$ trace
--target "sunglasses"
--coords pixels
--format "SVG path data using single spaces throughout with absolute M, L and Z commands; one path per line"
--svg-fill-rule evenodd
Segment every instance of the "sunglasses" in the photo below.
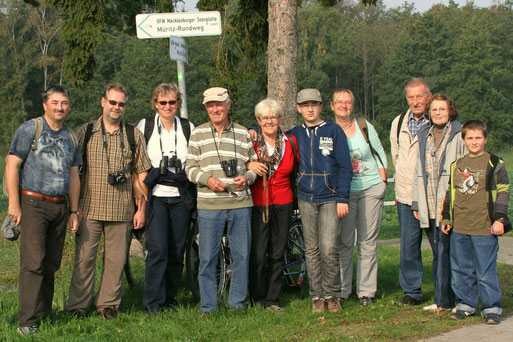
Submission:
M 110 105 L 114 106 L 118 105 L 122 108 L 126 106 L 126 103 L 124 102 L 119 102 L 112 100 L 106 100 L 108 101 Z
M 177 100 L 172 100 L 170 101 L 156 101 L 159 105 L 164 106 L 167 104 L 171 105 L 175 105 L 177 102 Z

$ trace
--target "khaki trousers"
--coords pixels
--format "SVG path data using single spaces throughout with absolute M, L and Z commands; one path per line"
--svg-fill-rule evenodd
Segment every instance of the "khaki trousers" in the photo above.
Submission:
M 104 267 L 98 292 L 94 300 L 95 306 L 98 310 L 109 307 L 117 311 L 121 301 L 123 272 L 129 245 L 130 231 L 133 222 L 113 222 L 93 220 L 83 218 L 76 234 L 76 247 L 74 267 L 69 292 L 69 299 L 65 309 L 69 311 L 74 310 L 84 313 L 89 309 L 94 297 L 96 260 L 98 247 L 102 234 L 104 235 Z

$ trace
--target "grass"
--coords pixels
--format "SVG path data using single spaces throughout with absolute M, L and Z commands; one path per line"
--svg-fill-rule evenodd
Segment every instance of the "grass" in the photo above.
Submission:
M 483 321 L 480 317 L 473 317 L 461 322 L 450 320 L 446 311 L 439 317 L 432 313 L 425 312 L 418 307 L 396 306 L 392 304 L 403 295 L 398 283 L 398 268 L 399 252 L 397 247 L 380 246 L 378 250 L 379 260 L 378 288 L 377 299 L 374 305 L 366 309 L 359 307 L 357 299 L 353 294 L 344 304 L 344 310 L 340 313 L 315 314 L 311 312 L 311 304 L 306 287 L 295 293 L 284 289 L 282 303 L 287 312 L 272 314 L 260 307 L 250 308 L 245 312 L 231 312 L 222 307 L 208 319 L 199 318 L 199 304 L 194 301 L 184 281 L 178 299 L 182 305 L 177 312 L 166 312 L 156 317 L 150 317 L 145 314 L 141 302 L 144 270 L 141 262 L 135 271 L 138 285 L 132 290 L 125 284 L 123 299 L 118 318 L 112 321 L 104 321 L 93 312 L 83 320 L 72 319 L 65 313 L 61 312 L 66 301 L 74 251 L 72 237 L 68 235 L 61 269 L 56 276 L 56 288 L 54 302 L 54 312 L 49 320 L 43 321 L 38 341 L 133 341 L 221 341 L 320 341 L 399 341 L 424 338 L 465 325 L 477 324 Z M 0 267 L 3 271 L 0 277 L 0 341 L 25 340 L 16 335 L 18 306 L 16 289 L 17 283 L 19 250 L 18 243 L 0 240 Z M 499 270 L 501 284 L 503 291 L 503 306 L 505 314 L 513 310 L 513 267 L 500 265 Z M 424 299 L 427 304 L 433 301 L 434 291 L 431 281 L 431 257 L 429 252 L 423 254 L 424 270 Z M 99 261 L 98 271 L 102 268 Z

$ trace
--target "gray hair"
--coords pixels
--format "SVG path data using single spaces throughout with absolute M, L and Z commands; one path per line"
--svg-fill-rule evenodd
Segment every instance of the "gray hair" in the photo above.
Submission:
M 429 86 L 426 80 L 422 78 L 418 77 L 412 77 L 406 84 L 404 88 L 406 94 L 406 89 L 423 85 L 425 88 L 426 95 L 427 94 L 429 94 L 430 90 Z
M 268 98 L 259 102 L 255 107 L 255 117 L 258 118 L 263 115 L 267 114 L 270 112 L 276 115 L 282 116 L 283 114 L 283 108 L 276 100 Z
M 71 100 L 69 92 L 67 89 L 61 86 L 49 86 L 42 94 L 43 103 L 44 102 L 46 103 L 49 97 L 54 93 L 59 93 L 67 97 L 70 102 L 71 102 Z

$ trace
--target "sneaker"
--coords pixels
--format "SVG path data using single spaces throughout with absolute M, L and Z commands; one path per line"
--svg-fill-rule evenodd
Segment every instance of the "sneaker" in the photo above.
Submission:
M 451 314 L 451 318 L 457 320 L 462 320 L 468 317 L 472 315 L 468 312 L 461 310 L 457 310 L 455 313 Z
M 425 306 L 424 305 L 423 310 L 427 311 L 436 312 L 438 308 L 437 304 L 430 304 L 432 305 Z
M 17 333 L 21 335 L 29 335 L 36 334 L 40 331 L 38 331 L 38 326 L 36 325 L 32 325 L 30 326 L 20 327 L 17 329 Z
M 408 305 L 419 305 L 421 304 L 421 300 L 419 299 L 417 299 L 409 295 L 405 295 L 394 304 L 399 305 L 399 304 Z
M 333 296 L 332 296 L 325 298 L 325 299 L 327 303 L 327 309 L 331 312 L 337 312 L 342 310 L 342 307 L 340 303 L 339 299 Z
M 269 310 L 271 312 L 284 312 L 285 310 L 279 306 L 277 305 L 272 305 L 268 307 L 267 306 L 267 310 Z
M 458 309 L 457 310 L 457 306 L 455 306 L 451 311 L 451 313 L 456 313 Z
M 373 303 L 373 298 L 369 297 L 366 297 L 364 296 L 359 298 L 359 305 L 363 307 L 367 307 L 372 305 Z
M 315 312 L 324 312 L 326 309 L 326 302 L 324 299 L 320 298 L 317 297 L 317 298 L 312 299 L 312 311 Z
M 490 314 L 485 314 L 484 316 L 486 324 L 499 324 L 500 322 L 500 317 L 498 314 L 492 313 L 488 313 Z
M 117 316 L 117 311 L 112 308 L 108 307 L 98 310 L 98 315 L 106 320 L 111 320 L 116 318 Z

